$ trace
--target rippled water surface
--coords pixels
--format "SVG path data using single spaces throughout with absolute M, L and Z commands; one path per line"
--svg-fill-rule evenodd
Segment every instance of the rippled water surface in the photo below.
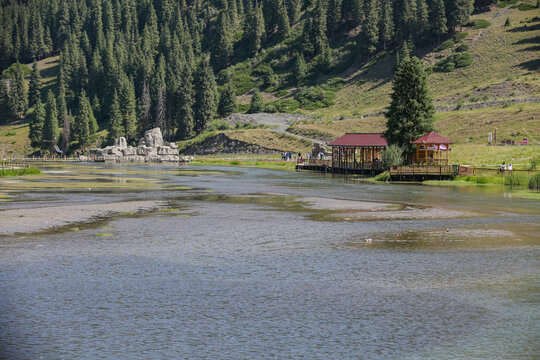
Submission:
M 540 201 L 515 198 L 500 188 L 457 188 L 410 185 L 365 184 L 317 174 L 272 171 L 262 169 L 92 165 L 46 167 L 44 177 L 12 183 L 0 182 L 0 193 L 9 195 L 0 205 L 0 210 L 147 199 L 161 201 L 158 209 L 136 213 L 124 213 L 38 233 L 0 236 L 0 358 L 11 359 L 174 359 L 187 358 L 222 359 L 295 358 L 318 359 L 539 359 Z M 391 209 L 460 210 L 464 216 L 421 218 L 368 219 L 374 211 L 344 210 L 336 206 L 335 199 L 389 203 Z M 308 206 L 305 199 L 322 198 L 315 206 Z

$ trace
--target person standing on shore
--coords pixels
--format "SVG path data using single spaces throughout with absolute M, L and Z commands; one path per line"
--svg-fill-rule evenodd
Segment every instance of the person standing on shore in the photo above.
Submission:
M 503 173 L 506 171 L 507 167 L 505 162 L 503 160 L 503 162 L 500 168 L 500 172 Z

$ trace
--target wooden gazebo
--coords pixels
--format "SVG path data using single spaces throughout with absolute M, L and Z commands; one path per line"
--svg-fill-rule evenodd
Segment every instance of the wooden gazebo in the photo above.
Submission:
M 435 132 L 433 130 L 427 134 L 412 142 L 412 144 L 416 144 L 416 149 L 413 158 L 413 162 L 419 164 L 431 164 L 448 165 L 449 161 L 449 153 L 450 149 L 449 145 L 454 143 L 451 140 L 447 139 Z
M 372 172 L 381 168 L 381 159 L 382 153 L 386 148 L 387 142 L 381 133 L 348 133 L 328 144 L 332 149 L 332 169 L 336 172 L 348 172 L 349 169 L 359 173 L 368 172 Z

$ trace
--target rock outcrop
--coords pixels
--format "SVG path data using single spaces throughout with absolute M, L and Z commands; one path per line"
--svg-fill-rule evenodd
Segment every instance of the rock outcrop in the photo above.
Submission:
M 109 146 L 103 149 L 96 150 L 96 161 L 136 162 L 188 162 L 193 159 L 189 157 L 179 157 L 179 153 L 178 146 L 174 143 L 164 144 L 163 137 L 159 127 L 144 132 L 144 137 L 140 139 L 137 147 L 128 146 L 125 138 L 121 137 L 115 140 L 113 146 Z

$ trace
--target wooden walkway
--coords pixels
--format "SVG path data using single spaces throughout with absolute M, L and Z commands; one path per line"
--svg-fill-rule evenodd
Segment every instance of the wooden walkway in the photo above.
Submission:
M 458 165 L 404 165 L 402 166 L 395 166 L 390 168 L 390 176 L 391 180 L 400 181 L 414 181 L 437 180 L 444 180 L 451 179 L 458 175 L 460 166 Z M 467 169 L 463 169 L 463 171 L 467 171 Z

